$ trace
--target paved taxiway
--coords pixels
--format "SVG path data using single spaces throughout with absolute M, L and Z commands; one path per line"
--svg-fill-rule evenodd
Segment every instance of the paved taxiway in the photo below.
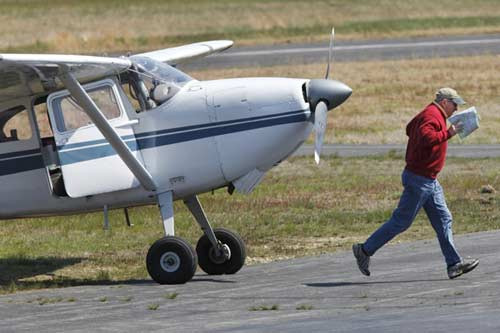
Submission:
M 334 51 L 334 63 L 343 62 L 377 60 L 435 58 L 461 56 L 471 56 L 485 54 L 500 54 L 500 34 L 490 34 L 488 35 L 444 36 L 438 36 L 431 38 L 393 39 L 358 41 L 336 41 Z M 182 70 L 202 69 L 206 68 L 215 69 L 219 68 L 268 66 L 319 63 L 327 63 L 329 39 L 322 43 L 267 45 L 261 45 L 245 47 L 240 47 L 236 41 L 234 46 L 226 51 L 180 66 Z
M 0 332 L 45 331 L 60 332 L 343 332 L 500 332 L 500 288 L 499 247 L 500 231 L 456 236 L 456 243 L 462 254 L 480 258 L 481 262 L 476 270 L 455 280 L 447 279 L 443 261 L 436 240 L 431 240 L 389 245 L 381 249 L 372 260 L 372 277 L 360 275 L 350 251 L 342 251 L 334 254 L 249 266 L 232 276 L 207 276 L 199 272 L 190 283 L 178 286 L 161 286 L 148 281 L 130 281 L 115 285 L 85 286 L 29 292 L 0 296 Z M 164 297 L 177 293 L 175 300 Z M 278 310 L 262 310 L 274 306 L 278 306 Z

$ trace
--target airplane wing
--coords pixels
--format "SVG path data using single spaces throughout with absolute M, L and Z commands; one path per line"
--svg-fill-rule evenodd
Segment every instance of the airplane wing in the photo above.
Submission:
M 60 66 L 64 66 L 69 69 L 74 76 L 82 83 L 88 82 L 94 80 L 114 74 L 117 74 L 127 69 L 131 66 L 131 60 L 124 58 L 96 57 L 90 56 L 64 55 L 26 54 L 0 54 L 0 103 L 16 98 L 46 93 L 47 94 L 59 89 L 64 88 L 62 82 L 56 78 L 59 74 L 59 70 Z
M 62 82 L 56 78 L 59 73 L 59 67 L 63 65 L 68 68 L 77 80 L 82 83 L 88 82 L 125 71 L 132 65 L 132 61 L 126 58 L 65 55 L 35 54 L 0 54 L 0 103 L 11 99 L 45 93 L 48 94 L 63 87 Z M 216 40 L 196 43 L 139 54 L 134 56 L 142 56 L 173 65 L 177 64 L 222 51 L 232 46 L 234 42 L 227 40 Z
M 201 42 L 170 48 L 134 55 L 135 56 L 144 56 L 158 61 L 167 63 L 174 66 L 180 63 L 189 61 L 215 53 L 223 51 L 229 48 L 233 45 L 233 41 L 227 40 L 217 40 L 213 41 L 209 41 Z

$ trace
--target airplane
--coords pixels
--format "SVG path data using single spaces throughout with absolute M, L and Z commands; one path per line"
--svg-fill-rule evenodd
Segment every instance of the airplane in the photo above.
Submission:
M 325 79 L 275 78 L 239 78 L 199 81 L 178 69 L 178 65 L 228 49 L 234 42 L 227 40 L 214 40 L 121 57 L 42 54 L 0 54 L 0 219 L 62 215 L 103 210 L 106 224 L 109 209 L 124 209 L 128 223 L 127 208 L 142 205 L 158 204 L 165 236 L 152 244 L 146 256 L 146 267 L 151 278 L 159 284 L 180 284 L 191 280 L 198 266 L 209 275 L 234 274 L 243 267 L 246 256 L 245 245 L 241 237 L 231 230 L 212 227 L 196 195 L 225 187 L 231 195 L 235 191 L 249 194 L 261 181 L 265 173 L 288 157 L 315 131 L 315 159 L 318 164 L 325 129 L 327 112 L 343 103 L 351 95 L 352 89 L 340 81 L 328 79 L 331 52 Z M 175 235 L 173 203 L 182 199 L 203 231 L 195 250 L 187 241 Z

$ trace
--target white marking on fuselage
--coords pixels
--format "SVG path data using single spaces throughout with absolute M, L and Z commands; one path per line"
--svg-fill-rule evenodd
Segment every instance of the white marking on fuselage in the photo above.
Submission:
M 96 148 L 109 145 L 109 144 L 107 141 L 100 143 L 84 145 L 83 144 L 86 141 L 78 142 L 78 144 L 82 144 L 83 145 L 75 147 L 68 148 L 64 148 L 64 146 L 58 151 L 61 152 L 69 152 L 79 150 L 83 148 Z M 125 140 L 125 142 L 132 141 L 130 140 Z M 68 145 L 75 144 L 73 143 L 68 143 Z
M 10 157 L 0 159 L 0 161 L 3 161 L 16 159 L 29 157 L 34 156 L 38 156 L 42 154 L 40 152 L 36 152 L 31 154 L 21 155 Z

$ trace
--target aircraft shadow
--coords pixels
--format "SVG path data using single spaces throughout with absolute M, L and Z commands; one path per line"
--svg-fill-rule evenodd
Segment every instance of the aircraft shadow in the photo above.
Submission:
M 304 283 L 303 286 L 314 287 L 340 287 L 349 286 L 366 285 L 389 284 L 398 284 L 426 282 L 431 282 L 448 281 L 450 280 L 443 278 L 438 279 L 426 279 L 404 280 L 383 281 L 363 282 L 331 282 L 309 283 Z
M 56 270 L 82 262 L 86 258 L 73 258 L 45 257 L 33 258 L 14 257 L 0 259 L 0 289 L 10 289 L 14 283 L 15 288 L 25 289 L 80 286 L 95 285 L 128 285 L 157 284 L 149 279 L 107 280 L 109 279 L 83 279 L 60 276 L 55 276 L 53 274 Z M 212 278 L 207 275 L 195 275 L 191 282 L 235 283 L 235 281 Z M 38 281 L 23 280 L 41 275 L 53 276 L 55 278 Z
M 14 257 L 8 258 L 0 259 L 0 285 L 8 284 L 12 281 L 16 281 L 21 279 L 33 277 L 38 275 L 49 274 L 49 275 L 53 272 L 64 267 L 73 265 L 81 262 L 84 258 L 70 258 L 48 257 L 42 257 L 31 259 L 20 257 L 19 258 Z
M 41 275 L 47 275 L 51 276 L 56 270 L 82 262 L 86 258 L 71 258 L 49 257 L 42 257 L 30 259 L 20 257 L 18 258 L 8 258 L 0 259 L 0 289 L 18 288 L 23 289 L 61 287 L 93 285 L 104 285 L 147 284 L 154 283 L 150 280 L 123 280 L 113 281 L 105 279 L 82 279 L 59 276 L 54 276 L 54 278 L 40 281 L 25 281 L 25 279 Z

